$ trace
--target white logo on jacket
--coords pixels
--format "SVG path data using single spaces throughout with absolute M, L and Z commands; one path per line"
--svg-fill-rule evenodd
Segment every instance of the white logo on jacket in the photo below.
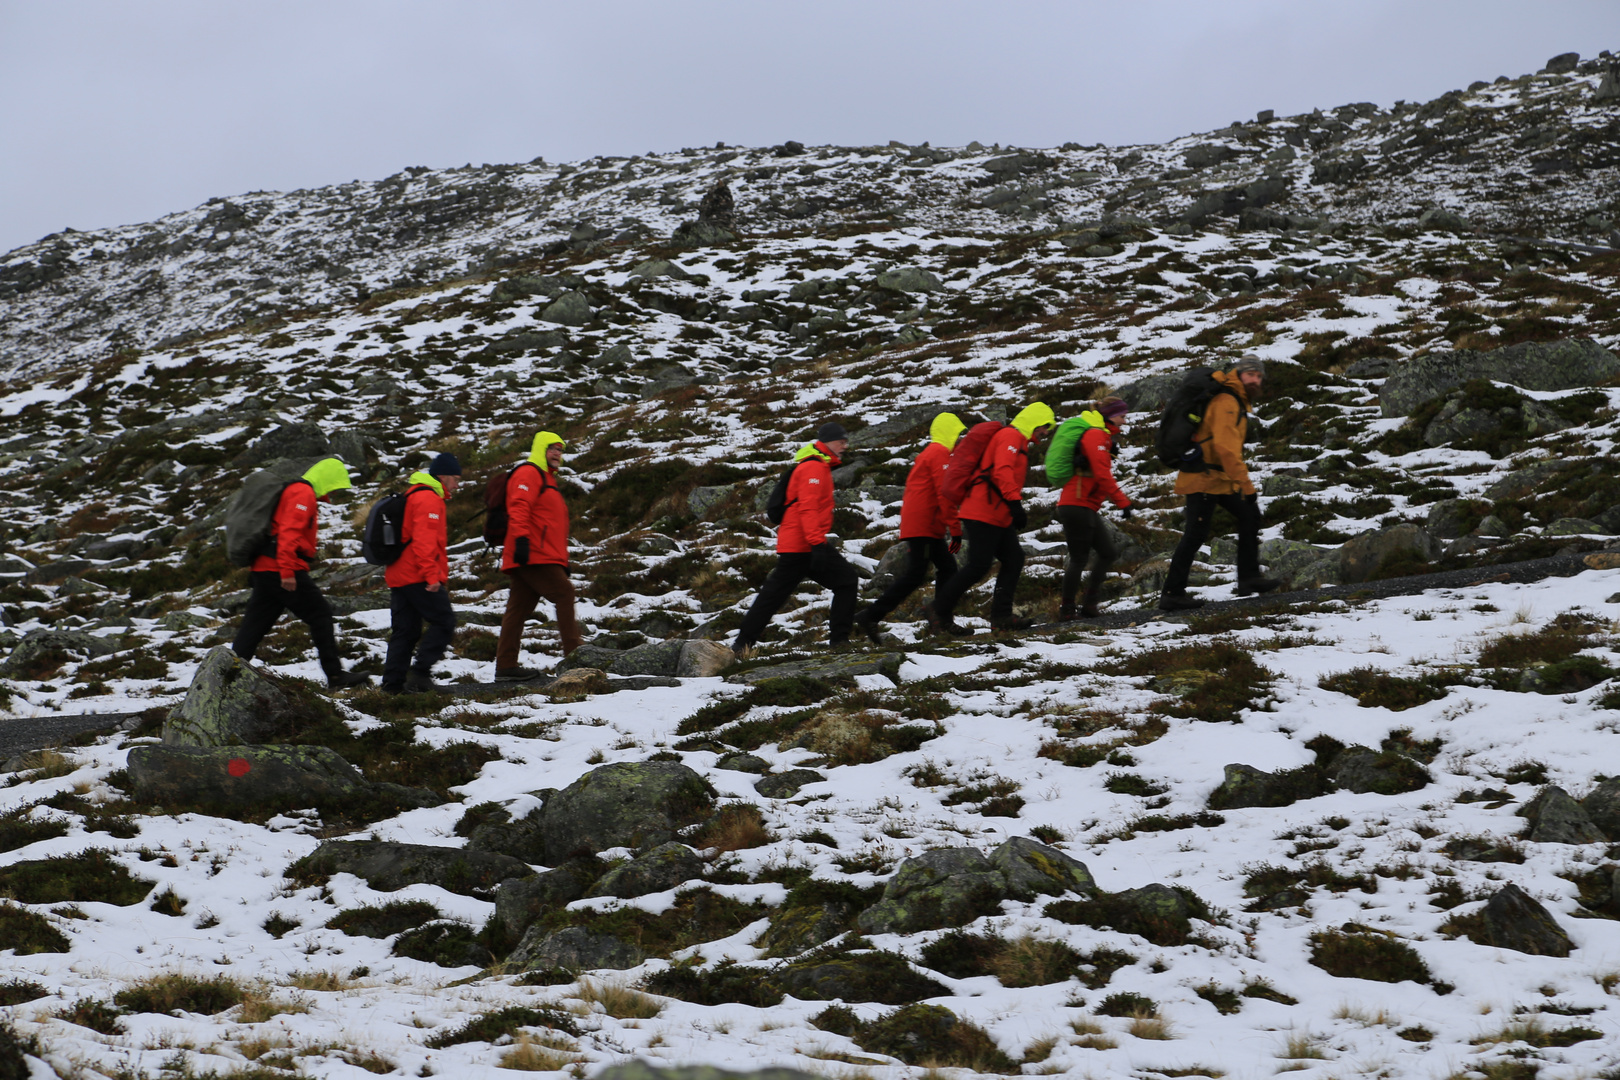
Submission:
M 303 504 L 295 504 L 296 508 L 301 511 L 306 511 L 310 508 Z
M 526 484 L 521 484 L 520 482 L 519 486 L 520 490 L 525 491 L 530 490 Z
M 429 516 L 430 520 L 439 520 L 440 516 L 435 513 L 430 513 Z
M 819 478 L 807 478 L 807 484 L 819 485 Z

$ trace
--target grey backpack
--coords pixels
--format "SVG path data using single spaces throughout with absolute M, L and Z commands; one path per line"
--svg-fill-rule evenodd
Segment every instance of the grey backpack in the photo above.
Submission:
M 275 554 L 275 543 L 271 528 L 281 495 L 293 483 L 303 482 L 298 472 L 290 476 L 287 463 L 278 463 L 278 467 L 267 468 L 249 476 L 226 506 L 224 520 L 226 558 L 235 566 L 249 567 L 258 556 Z

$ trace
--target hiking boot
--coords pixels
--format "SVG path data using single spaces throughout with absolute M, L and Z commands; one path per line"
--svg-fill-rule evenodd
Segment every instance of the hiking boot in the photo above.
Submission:
M 1195 610 L 1204 606 L 1206 602 L 1182 592 L 1180 593 L 1162 593 L 1158 603 L 1158 609 L 1164 611 L 1176 611 Z
M 1010 616 L 1004 616 L 991 619 L 992 630 L 1011 631 L 1019 631 L 1029 629 L 1037 625 L 1034 618 Z
M 1065 622 L 1074 621 L 1079 618 L 1079 612 L 1075 604 L 1071 602 L 1066 602 L 1061 604 L 1057 618 L 1057 622 Z
M 1080 612 L 1081 618 L 1092 619 L 1099 617 L 1100 613 L 1099 605 L 1101 589 L 1100 585 L 1088 586 L 1083 598 Z
M 384 693 L 392 696 L 396 696 L 405 692 L 404 683 L 395 683 L 385 682 L 380 685 L 380 689 Z
M 495 675 L 495 682 L 522 682 L 529 681 L 539 678 L 542 673 L 538 670 L 521 666 L 503 668 L 497 668 Z
M 441 691 L 445 688 L 433 682 L 431 672 L 421 672 L 412 669 L 407 675 L 404 685 L 405 692 L 412 693 L 429 693 Z
M 951 633 L 955 633 L 953 620 L 946 616 L 941 615 L 932 601 L 923 605 L 923 615 L 930 630 L 937 633 L 943 631 Z
M 1244 596 L 1268 593 L 1281 588 L 1283 584 L 1282 580 L 1266 578 L 1254 578 L 1238 581 L 1235 592 L 1237 596 Z
M 944 621 L 943 626 L 944 631 L 953 636 L 962 637 L 974 635 L 975 630 L 962 626 L 951 619 Z
M 362 673 L 351 671 L 346 672 L 341 670 L 328 676 L 328 685 L 330 689 L 346 689 L 370 685 L 370 677 Z
M 856 618 L 855 624 L 875 646 L 881 646 L 883 643 L 878 622 L 863 618 Z

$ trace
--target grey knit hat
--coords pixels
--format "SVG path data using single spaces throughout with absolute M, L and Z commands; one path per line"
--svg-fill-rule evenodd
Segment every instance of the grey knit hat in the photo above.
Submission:
M 1245 354 L 1232 364 L 1230 370 L 1234 373 L 1253 372 L 1264 375 L 1265 369 L 1263 360 L 1255 354 Z

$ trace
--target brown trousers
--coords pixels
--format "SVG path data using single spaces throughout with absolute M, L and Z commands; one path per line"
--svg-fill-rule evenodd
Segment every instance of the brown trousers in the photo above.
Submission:
M 581 633 L 575 615 L 575 592 L 565 566 L 557 564 L 539 564 L 512 568 L 506 571 L 510 582 L 507 604 L 503 617 L 496 655 L 497 670 L 519 666 L 519 652 L 524 625 L 542 597 L 554 604 L 564 657 L 570 654 L 581 645 Z

